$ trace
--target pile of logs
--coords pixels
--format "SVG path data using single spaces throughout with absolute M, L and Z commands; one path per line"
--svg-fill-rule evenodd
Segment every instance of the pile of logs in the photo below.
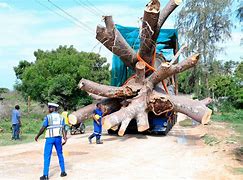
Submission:
M 181 2 L 181 0 L 170 0 L 164 8 L 160 12 L 160 2 L 157 0 L 151 0 L 146 6 L 144 11 L 143 20 L 140 38 L 140 47 L 138 52 L 131 48 L 115 26 L 111 16 L 104 16 L 105 27 L 101 26 L 97 26 L 96 39 L 102 43 L 106 48 L 119 57 L 124 62 L 126 66 L 134 70 L 136 76 L 130 77 L 124 86 L 118 87 L 103 85 L 96 83 L 86 79 L 80 79 L 79 88 L 87 92 L 99 102 L 104 104 L 109 114 L 103 117 L 103 127 L 106 129 L 117 129 L 119 126 L 119 136 L 123 135 L 129 123 L 132 119 L 136 119 L 138 130 L 140 132 L 147 130 L 149 128 L 148 113 L 152 111 L 155 115 L 160 115 L 169 111 L 182 113 L 203 124 L 209 122 L 212 111 L 205 106 L 211 102 L 210 98 L 199 101 L 190 99 L 186 97 L 172 94 L 165 91 L 166 82 L 171 78 L 176 82 L 176 74 L 184 71 L 195 66 L 199 60 L 199 53 L 193 54 L 181 62 L 178 62 L 178 56 L 183 50 L 184 46 L 176 53 L 174 58 L 170 62 L 159 59 L 156 56 L 156 61 L 161 63 L 151 71 L 152 63 L 156 49 L 156 42 L 161 28 L 168 17 Z M 89 118 L 95 106 L 95 102 L 72 113 L 69 117 L 73 123 L 79 122 Z

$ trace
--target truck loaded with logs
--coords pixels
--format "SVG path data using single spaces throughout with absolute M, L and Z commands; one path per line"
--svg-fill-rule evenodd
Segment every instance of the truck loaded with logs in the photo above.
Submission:
M 201 100 L 193 100 L 185 96 L 178 95 L 178 85 L 177 74 L 195 66 L 199 60 L 199 53 L 194 54 L 179 62 L 179 55 L 185 50 L 186 46 L 182 46 L 179 50 L 177 30 L 173 29 L 160 29 L 168 17 L 181 2 L 181 0 L 170 0 L 164 8 L 160 11 L 160 4 L 159 0 L 151 0 L 145 7 L 142 21 L 142 25 L 140 29 L 115 25 L 111 16 L 104 16 L 105 26 L 97 26 L 96 35 L 96 39 L 114 54 L 112 65 L 112 81 L 110 86 L 101 84 L 85 79 L 81 79 L 78 85 L 79 88 L 87 92 L 94 98 L 96 102 L 80 109 L 69 115 L 69 119 L 72 124 L 79 123 L 91 117 L 93 111 L 97 102 L 102 103 L 106 108 L 109 114 L 103 117 L 103 127 L 110 132 L 118 132 L 118 136 L 123 136 L 126 132 L 135 127 L 138 132 L 160 133 L 165 134 L 170 130 L 176 121 L 177 112 L 183 113 L 199 123 L 205 124 L 209 122 L 212 111 L 205 106 L 210 103 L 212 99 L 208 98 Z

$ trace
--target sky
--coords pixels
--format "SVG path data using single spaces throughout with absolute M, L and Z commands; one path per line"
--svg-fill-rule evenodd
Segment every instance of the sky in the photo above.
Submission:
M 142 17 L 144 7 L 149 0 L 51 0 L 52 4 L 47 0 L 0 0 L 0 87 L 8 88 L 12 90 L 15 83 L 16 79 L 13 67 L 18 65 L 20 60 L 26 60 L 30 62 L 36 61 L 33 52 L 39 49 L 46 50 L 56 49 L 60 45 L 73 45 L 77 50 L 98 53 L 105 57 L 111 62 L 112 54 L 95 39 L 96 26 L 99 24 L 104 25 L 102 19 L 102 15 L 112 15 L 115 23 L 126 26 L 132 26 L 139 27 L 142 23 L 138 20 Z M 240 38 L 242 35 L 238 24 L 236 23 L 237 28 L 232 31 L 232 39 L 221 45 L 225 48 L 225 53 L 220 54 L 219 59 L 240 61 L 240 56 L 242 57 L 243 48 L 240 45 Z M 162 28 L 173 28 L 175 23 L 175 17 L 179 10 L 179 8 L 173 12 Z M 73 19 L 55 6 L 56 5 L 62 8 L 66 12 L 78 20 L 78 22 Z M 167 0 L 161 0 L 161 8 L 169 1 Z

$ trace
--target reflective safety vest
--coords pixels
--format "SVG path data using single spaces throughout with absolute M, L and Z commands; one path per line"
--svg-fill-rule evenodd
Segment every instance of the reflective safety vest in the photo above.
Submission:
M 51 137 L 63 136 L 62 135 L 62 131 L 64 127 L 64 122 L 63 122 L 64 120 L 62 116 L 60 114 L 56 113 L 52 113 L 47 115 L 48 120 L 48 124 L 45 135 L 46 138 Z
M 61 115 L 63 116 L 65 123 L 65 125 L 69 125 L 68 116 L 68 112 L 67 111 L 63 111 Z

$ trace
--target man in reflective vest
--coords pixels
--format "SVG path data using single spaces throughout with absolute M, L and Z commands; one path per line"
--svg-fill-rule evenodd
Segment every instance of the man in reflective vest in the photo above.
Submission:
M 64 159 L 62 149 L 62 145 L 64 145 L 67 141 L 66 133 L 64 129 L 64 119 L 61 115 L 57 113 L 57 109 L 59 105 L 54 103 L 48 103 L 49 114 L 44 118 L 44 119 L 43 125 L 39 132 L 35 138 L 36 142 L 37 141 L 40 135 L 46 130 L 45 137 L 46 139 L 44 151 L 44 165 L 43 176 L 40 177 L 40 180 L 44 180 L 48 179 L 49 169 L 52 152 L 53 145 L 55 146 L 57 154 L 59 160 L 59 164 L 61 169 L 61 177 L 63 177 L 67 175 L 65 171 Z M 63 136 L 64 141 L 62 144 L 62 137 Z

